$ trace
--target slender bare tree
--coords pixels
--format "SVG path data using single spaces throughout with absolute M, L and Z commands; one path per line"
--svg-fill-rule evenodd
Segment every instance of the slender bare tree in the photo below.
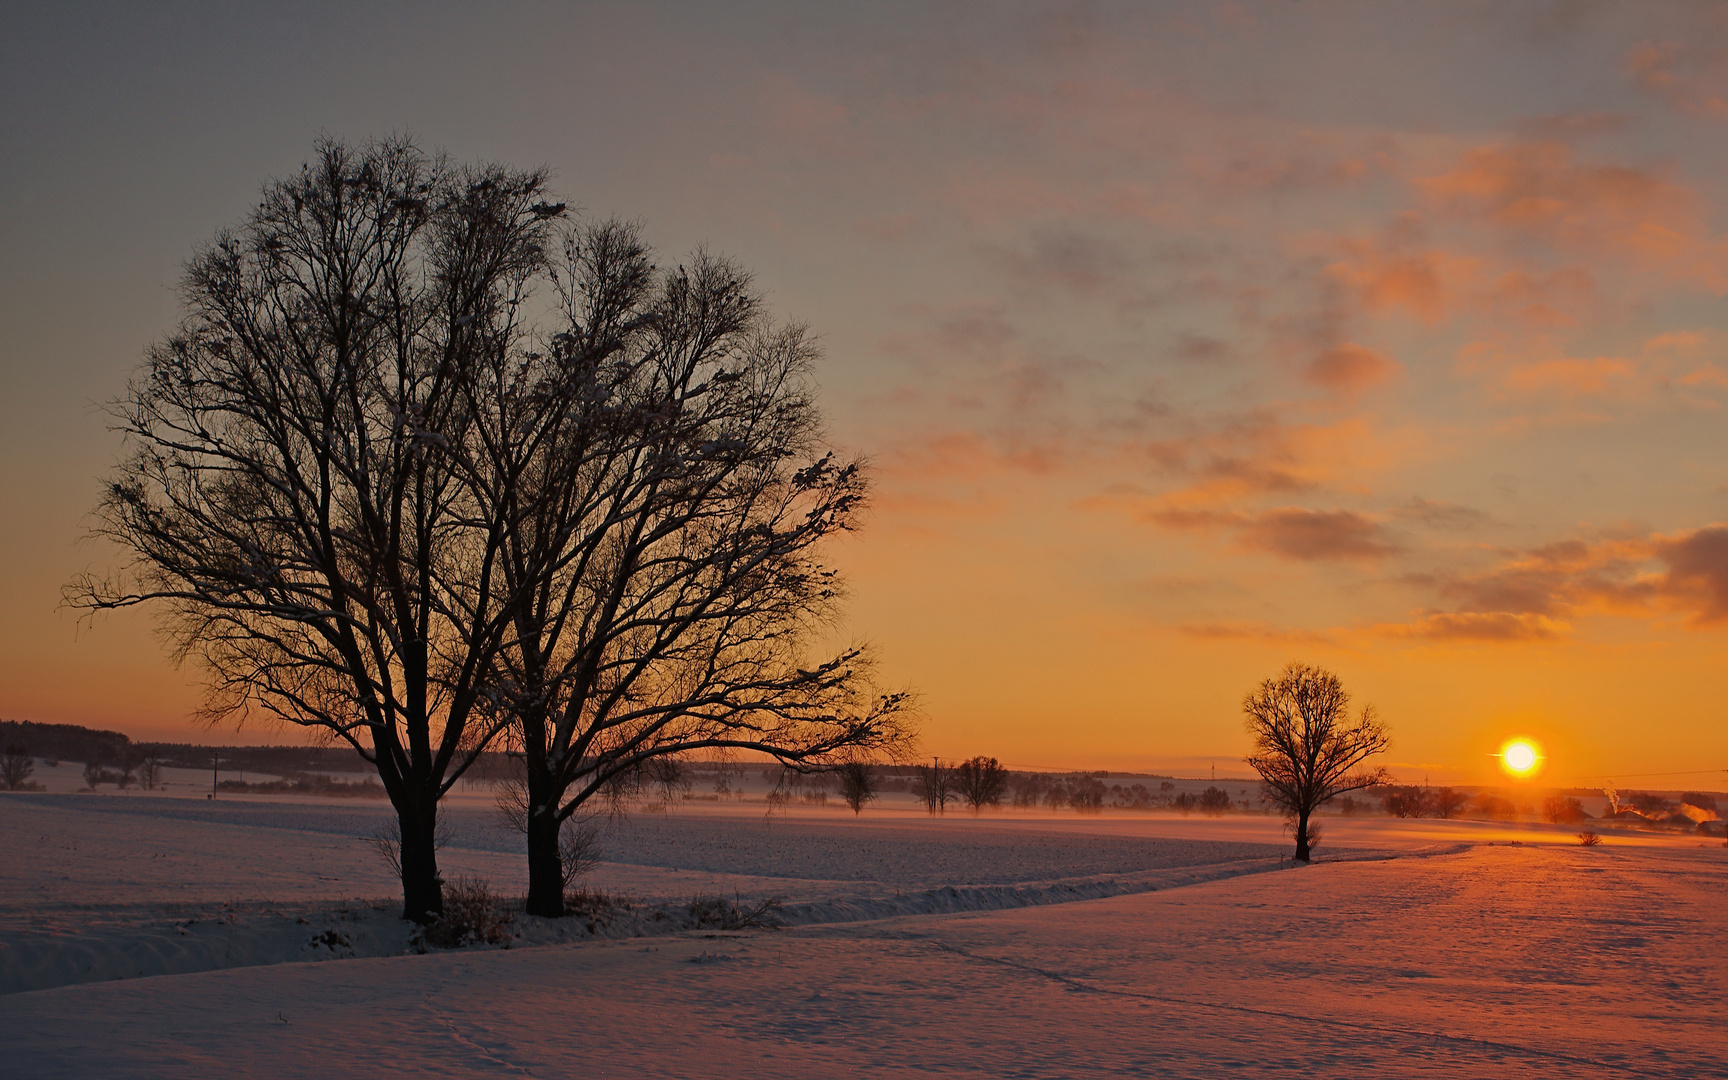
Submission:
M 1268 799 L 1289 813 L 1295 833 L 1295 860 L 1310 861 L 1313 836 L 1309 820 L 1316 809 L 1339 794 L 1387 783 L 1391 777 L 1382 769 L 1353 771 L 1367 758 L 1386 749 L 1391 740 L 1371 705 L 1364 708 L 1354 723 L 1348 717 L 1349 696 L 1336 674 L 1313 666 L 1292 662 L 1275 679 L 1268 679 L 1244 698 L 1243 708 L 1256 753 L 1245 760 L 1261 775 Z
M 475 403 L 500 392 L 499 375 L 524 332 L 519 309 L 544 266 L 549 222 L 563 211 L 545 200 L 543 173 L 451 165 L 399 138 L 357 147 L 325 139 L 299 174 L 267 185 L 258 208 L 190 260 L 182 286 L 185 319 L 177 332 L 148 352 L 145 367 L 115 411 L 131 447 L 100 503 L 98 531 L 132 555 L 131 565 L 111 576 L 83 576 L 67 587 L 68 603 L 94 611 L 156 601 L 166 606 L 177 659 L 200 659 L 209 676 L 208 719 L 243 718 L 256 713 L 322 730 L 372 762 L 399 818 L 404 917 L 427 922 L 442 909 L 434 836 L 439 801 L 508 717 L 489 686 L 513 605 L 497 570 L 512 525 L 477 481 L 474 450 L 483 420 Z
M 945 764 L 937 757 L 933 757 L 930 765 L 919 765 L 917 769 L 920 797 L 930 814 L 945 814 L 946 806 L 959 797 L 955 789 L 954 763 Z
M 511 628 L 493 682 L 515 720 L 511 736 L 525 763 L 530 913 L 555 917 L 563 912 L 558 842 L 560 823 L 655 760 L 692 751 L 756 750 L 796 769 L 824 768 L 864 753 L 895 755 L 909 742 L 907 695 L 875 691 L 868 649 L 855 645 L 821 656 L 816 650 L 836 618 L 841 583 L 817 558 L 822 541 L 854 527 L 867 489 L 861 462 L 840 462 L 820 442 L 820 420 L 807 380 L 817 347 L 802 327 L 773 325 L 745 271 L 705 252 L 672 270 L 656 271 L 634 225 L 606 222 L 568 229 L 555 273 L 562 325 L 511 370 L 516 390 L 478 412 L 489 451 L 481 497 L 512 527 L 499 564 L 512 599 Z

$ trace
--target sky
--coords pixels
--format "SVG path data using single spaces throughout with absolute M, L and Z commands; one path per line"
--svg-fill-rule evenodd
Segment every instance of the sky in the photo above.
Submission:
M 170 665 L 146 611 L 84 621 L 58 605 L 62 583 L 123 556 L 87 535 L 101 480 L 122 451 L 101 406 L 122 392 L 145 347 L 175 325 L 179 268 L 195 246 L 245 214 L 265 181 L 296 171 L 321 132 L 354 140 L 401 131 L 461 159 L 549 166 L 557 189 L 587 214 L 636 218 L 668 258 L 703 244 L 749 265 L 776 312 L 821 335 L 820 395 L 834 445 L 871 461 L 876 485 L 867 527 L 831 551 L 851 584 L 847 632 L 876 645 L 884 681 L 920 692 L 926 752 L 1034 767 L 1243 772 L 1242 696 L 1293 659 L 1330 668 L 1392 728 L 1388 766 L 1407 779 L 1488 782 L 1502 740 L 1527 734 L 1545 746 L 1548 782 L 1720 788 L 1728 758 L 1728 218 L 1728 11 L 1715 4 L 1550 2 L 1396 5 L 1289 0 L 1262 4 L 683 4 L 18 5 L 0 49 L 0 717 L 109 726 L 151 739 L 293 742 L 292 731 L 194 729 L 199 673 Z

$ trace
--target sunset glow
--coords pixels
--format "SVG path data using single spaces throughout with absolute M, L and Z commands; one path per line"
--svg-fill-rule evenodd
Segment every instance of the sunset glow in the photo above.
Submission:
M 125 560 L 84 536 L 104 473 L 124 450 L 99 406 L 124 390 L 144 349 L 176 325 L 179 264 L 256 201 L 261 180 L 297 169 L 319 130 L 353 138 L 407 130 L 457 159 L 548 165 L 560 196 L 589 215 L 634 218 L 670 261 L 703 244 L 748 266 L 775 311 L 821 339 L 812 382 L 840 458 L 863 455 L 873 468 L 868 521 L 830 553 L 849 597 L 836 640 L 870 640 L 888 685 L 915 687 L 926 710 L 925 752 L 1061 768 L 1203 770 L 1247 753 L 1238 704 L 1245 689 L 1292 659 L 1330 667 L 1397 732 L 1392 770 L 1405 779 L 1487 783 L 1501 772 L 1481 749 L 1527 729 L 1564 754 L 1549 779 L 1728 763 L 1728 726 L 1718 721 L 1728 607 L 1728 142 L 1722 139 L 1728 23 L 1709 5 L 1585 5 L 1566 17 L 1493 5 L 961 5 L 839 5 L 821 14 L 769 2 L 731 13 L 653 4 L 561 8 L 469 21 L 445 9 L 405 25 L 370 8 L 353 15 L 348 41 L 390 41 L 386 54 L 333 51 L 307 25 L 224 8 L 199 24 L 225 47 L 200 48 L 140 9 L 84 22 L 45 6 L 14 39 L 40 43 L 5 68 L 21 111 L 5 182 L 8 393 L 0 400 L 8 511 L 0 533 L 0 716 L 88 724 L 173 740 L 194 738 L 202 672 L 168 662 L 151 610 L 119 613 L 85 626 L 59 603 L 66 580 Z M 299 738 L 261 724 L 221 738 L 260 742 Z M 442 42 L 457 40 L 466 77 L 451 80 Z M 1652 734 L 1624 723 L 1635 710 L 1662 717 Z M 222 83 L 253 87 L 244 101 L 208 92 Z
M 1545 760 L 1538 745 L 1532 740 L 1525 738 L 1516 738 L 1505 742 L 1499 753 L 1501 767 L 1507 774 L 1519 779 L 1530 779 L 1542 770 Z
M 10 1076 L 174 1080 L 351 1076 L 813 1076 L 1644 1077 L 1728 1077 L 1728 344 L 1728 1 L 960 0 L 209 4 L 9 4 L 0 54 L 0 624 L 0 1055 Z

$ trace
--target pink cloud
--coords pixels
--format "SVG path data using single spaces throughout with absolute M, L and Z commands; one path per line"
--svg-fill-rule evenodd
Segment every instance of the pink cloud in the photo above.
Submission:
M 1233 531 L 1240 546 L 1293 560 L 1314 562 L 1378 560 L 1403 549 L 1376 520 L 1348 510 L 1315 511 L 1292 506 L 1258 513 L 1184 509 L 1153 510 L 1146 514 L 1146 519 L 1162 527 L 1185 531 Z
M 1325 351 L 1315 358 L 1304 373 L 1308 381 L 1345 396 L 1354 396 L 1373 386 L 1390 380 L 1400 369 L 1400 365 L 1385 354 L 1351 342 L 1344 342 Z
M 1548 545 L 1515 556 L 1485 573 L 1431 582 L 1439 593 L 1458 603 L 1448 617 L 1482 617 L 1556 620 L 1594 612 L 1645 617 L 1678 614 L 1700 626 L 1728 621 L 1728 524 L 1714 524 L 1694 530 L 1632 538 L 1589 541 L 1575 539 Z
M 1538 614 L 1490 611 L 1477 612 L 1434 613 L 1408 624 L 1378 624 L 1372 631 L 1375 635 L 1396 638 L 1414 638 L 1438 641 L 1463 641 L 1506 642 L 1559 640 L 1571 632 L 1568 624 Z
M 1588 359 L 1569 358 L 1546 360 L 1518 366 L 1505 373 L 1499 384 L 1511 393 L 1524 394 L 1555 391 L 1566 395 L 1597 396 L 1619 393 L 1628 388 L 1636 373 L 1634 366 L 1627 360 L 1600 357 Z
M 1366 516 L 1347 510 L 1316 511 L 1292 507 L 1269 511 L 1249 519 L 1239 531 L 1239 542 L 1247 547 L 1302 561 L 1376 560 L 1398 552 L 1402 547 L 1392 540 L 1382 526 Z
M 1728 525 L 1714 525 L 1678 536 L 1658 538 L 1654 543 L 1654 553 L 1669 568 L 1661 589 L 1671 598 L 1696 605 L 1696 617 L 1703 622 L 1716 622 L 1728 618 Z

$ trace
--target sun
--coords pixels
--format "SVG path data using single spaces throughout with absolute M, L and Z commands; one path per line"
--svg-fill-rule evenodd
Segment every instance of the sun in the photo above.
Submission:
M 1530 778 L 1537 774 L 1543 766 L 1545 759 L 1538 744 L 1529 738 L 1519 737 L 1505 741 L 1497 755 L 1504 771 L 1515 778 Z

